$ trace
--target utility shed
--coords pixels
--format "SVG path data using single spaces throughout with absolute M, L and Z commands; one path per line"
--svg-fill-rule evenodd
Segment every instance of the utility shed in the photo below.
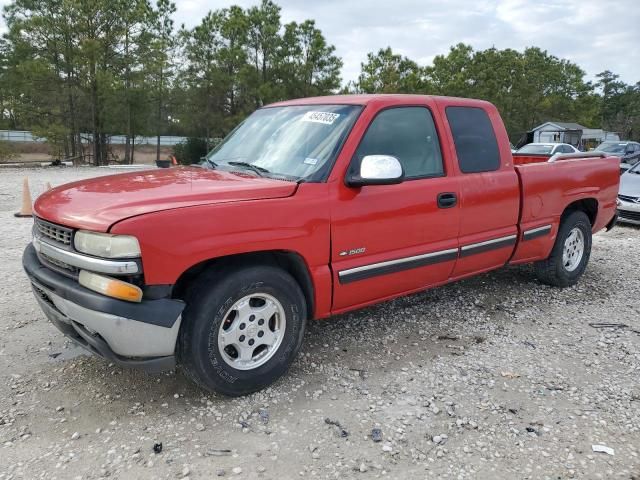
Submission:
M 577 123 L 567 122 L 546 122 L 530 130 L 528 137 L 531 138 L 530 142 L 539 143 L 567 143 L 576 146 L 580 145 L 581 138 L 584 130 L 588 130 L 587 128 Z

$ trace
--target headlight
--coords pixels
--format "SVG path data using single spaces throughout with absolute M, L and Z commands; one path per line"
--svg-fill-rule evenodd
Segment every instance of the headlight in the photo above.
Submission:
M 137 257 L 141 255 L 139 243 L 134 236 L 104 234 L 85 231 L 77 231 L 74 237 L 74 244 L 76 249 L 81 252 L 95 256 L 107 258 L 120 258 Z

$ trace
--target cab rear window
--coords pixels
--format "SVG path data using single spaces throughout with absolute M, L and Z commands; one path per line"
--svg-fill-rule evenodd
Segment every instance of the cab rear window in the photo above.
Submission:
M 463 173 L 474 173 L 494 171 L 500 168 L 500 157 L 497 140 L 490 120 L 487 114 L 483 109 L 474 107 L 462 107 L 452 106 L 446 108 L 446 114 L 453 135 L 454 143 L 460 168 Z

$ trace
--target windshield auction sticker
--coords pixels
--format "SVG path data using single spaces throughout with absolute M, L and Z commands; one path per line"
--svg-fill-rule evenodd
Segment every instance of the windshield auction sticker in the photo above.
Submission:
M 341 115 L 339 114 L 328 112 L 309 111 L 302 117 L 302 121 L 306 122 L 310 122 L 319 123 L 330 125 L 334 123 L 337 118 Z

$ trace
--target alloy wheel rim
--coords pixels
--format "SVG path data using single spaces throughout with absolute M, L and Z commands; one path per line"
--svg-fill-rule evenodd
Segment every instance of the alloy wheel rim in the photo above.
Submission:
M 286 316 L 281 303 L 274 297 L 265 293 L 254 293 L 243 297 L 234 303 L 226 312 L 218 332 L 218 347 L 224 361 L 230 366 L 239 370 L 251 370 L 259 367 L 271 359 L 278 350 L 283 340 L 286 324 Z
M 565 270 L 571 272 L 577 269 L 583 257 L 585 245 L 584 235 L 581 229 L 576 227 L 571 230 L 564 243 L 562 259 Z

